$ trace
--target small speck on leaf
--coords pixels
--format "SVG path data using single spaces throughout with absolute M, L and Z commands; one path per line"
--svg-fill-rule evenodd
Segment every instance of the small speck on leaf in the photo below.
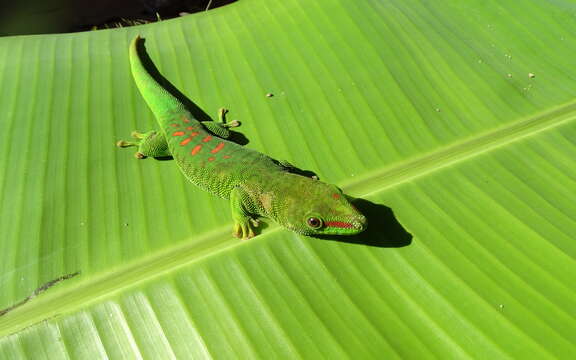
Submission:
M 274 94 L 272 93 L 268 93 L 267 92 L 266 97 L 270 97 L 269 98 L 274 96 Z
M 507 76 L 508 78 L 512 78 L 512 74 L 508 73 Z
M 441 112 L 441 109 L 440 108 L 436 108 L 435 111 L 437 112 Z
M 535 74 L 533 73 L 528 73 L 528 77 L 531 78 L 535 78 Z

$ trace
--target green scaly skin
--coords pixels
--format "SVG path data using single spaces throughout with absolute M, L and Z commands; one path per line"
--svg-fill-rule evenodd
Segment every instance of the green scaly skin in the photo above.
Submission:
M 134 132 L 135 142 L 119 141 L 118 147 L 138 146 L 137 158 L 172 156 L 182 172 L 190 181 L 201 188 L 230 201 L 234 226 L 233 234 L 241 239 L 254 237 L 254 228 L 257 224 L 256 219 L 260 216 L 269 217 L 286 228 L 305 235 L 319 235 L 326 234 L 349 235 L 359 233 L 367 227 L 366 219 L 349 201 L 338 187 L 307 177 L 291 173 L 288 166 L 283 165 L 263 154 L 226 140 L 230 135 L 229 127 L 239 126 L 238 122 L 225 123 L 226 110 L 220 109 L 220 122 L 201 122 L 194 118 L 181 102 L 155 81 L 144 67 L 137 49 L 140 39 L 139 35 L 132 41 L 129 52 L 132 74 L 141 94 L 156 117 L 160 130 L 143 133 Z

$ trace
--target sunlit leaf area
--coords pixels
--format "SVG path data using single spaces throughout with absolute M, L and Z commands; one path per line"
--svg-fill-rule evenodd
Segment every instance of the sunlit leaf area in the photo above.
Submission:
M 241 0 L 216 9 L 144 25 L 75 33 L 0 37 L 0 359 L 298 359 L 427 359 L 534 359 L 571 358 L 576 352 L 576 105 L 576 6 L 570 1 L 517 1 L 285 0 L 281 1 Z M 252 240 L 234 239 L 229 202 L 204 192 L 187 181 L 173 161 L 139 160 L 114 144 L 134 131 L 155 129 L 155 119 L 136 88 L 130 72 L 127 46 L 136 35 L 143 36 L 150 59 L 169 82 L 212 119 L 220 107 L 229 108 L 229 118 L 241 120 L 245 146 L 317 174 L 321 180 L 341 187 L 368 218 L 368 229 L 359 235 L 322 238 L 301 236 L 265 220 Z

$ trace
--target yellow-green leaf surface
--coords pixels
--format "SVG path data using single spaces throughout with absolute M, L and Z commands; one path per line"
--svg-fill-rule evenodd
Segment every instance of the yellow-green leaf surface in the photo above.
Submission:
M 576 83 L 576 25 L 574 4 L 567 1 L 455 1 L 243 0 L 223 8 L 145 26 L 87 33 L 0 38 L 0 359 L 257 358 L 569 358 L 576 353 Z M 370 220 L 369 231 L 345 241 L 301 237 L 270 223 L 257 238 L 245 242 L 232 238 L 228 203 L 189 185 L 172 161 L 135 160 L 130 152 L 113 146 L 135 129 L 148 130 L 156 124 L 130 77 L 127 46 L 137 33 L 146 38 L 148 52 L 162 74 L 209 115 L 224 105 L 244 125 L 239 129 L 249 141 L 246 146 L 310 170 L 354 196 Z

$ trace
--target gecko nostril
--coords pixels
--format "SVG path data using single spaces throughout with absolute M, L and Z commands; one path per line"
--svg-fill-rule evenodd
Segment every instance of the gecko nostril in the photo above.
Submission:
M 361 215 L 357 217 L 353 223 L 355 228 L 358 230 L 362 231 L 366 229 L 367 225 L 367 221 L 365 217 L 366 216 Z

